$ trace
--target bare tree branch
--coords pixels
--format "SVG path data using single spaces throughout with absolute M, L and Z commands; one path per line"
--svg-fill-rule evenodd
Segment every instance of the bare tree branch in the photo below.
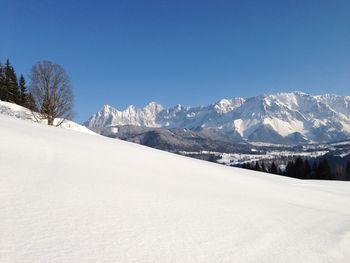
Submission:
M 48 125 L 54 125 L 55 119 L 60 118 L 56 125 L 56 126 L 60 126 L 65 120 L 73 117 L 73 107 L 74 97 L 68 76 L 62 66 L 53 63 L 49 61 L 41 61 L 32 66 L 30 77 L 31 82 L 30 87 L 36 107 L 38 111 L 37 115 L 34 119 L 39 120 L 47 119 Z

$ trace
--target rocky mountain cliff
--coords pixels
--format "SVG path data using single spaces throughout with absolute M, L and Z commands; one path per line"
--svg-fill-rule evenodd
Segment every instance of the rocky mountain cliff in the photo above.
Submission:
M 101 110 L 93 115 L 84 125 L 94 131 L 100 133 L 116 134 L 120 126 L 129 125 L 152 128 L 175 129 L 189 129 L 193 131 L 199 131 L 208 130 L 219 133 L 232 141 L 238 141 L 243 140 L 276 143 L 292 143 L 327 142 L 345 139 L 350 137 L 350 96 L 340 96 L 329 94 L 315 96 L 300 92 L 278 93 L 253 97 L 246 99 L 241 98 L 223 99 L 209 106 L 187 107 L 180 105 L 170 108 L 165 108 L 159 104 L 152 102 L 142 109 L 138 109 L 130 105 L 126 110 L 120 111 L 108 105 L 103 106 Z

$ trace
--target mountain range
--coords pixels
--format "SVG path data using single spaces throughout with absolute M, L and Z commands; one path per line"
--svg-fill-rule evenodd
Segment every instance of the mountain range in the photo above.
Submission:
M 104 105 L 101 110 L 92 115 L 83 125 L 98 133 L 118 138 L 122 126 L 132 126 L 136 129 L 146 128 L 156 130 L 172 130 L 181 129 L 185 131 L 197 132 L 218 136 L 225 141 L 238 142 L 247 141 L 291 144 L 310 143 L 322 143 L 346 139 L 350 138 L 350 96 L 340 96 L 329 94 L 315 96 L 301 92 L 292 92 L 290 93 L 277 93 L 252 97 L 245 99 L 241 98 L 223 99 L 209 106 L 187 107 L 180 104 L 171 108 L 166 108 L 159 104 L 154 102 L 149 103 L 146 107 L 139 109 L 130 105 L 126 110 L 120 111 L 108 105 Z

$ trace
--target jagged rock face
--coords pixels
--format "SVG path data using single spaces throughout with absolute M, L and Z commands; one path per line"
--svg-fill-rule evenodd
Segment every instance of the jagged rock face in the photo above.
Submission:
M 132 125 L 150 127 L 160 127 L 155 121 L 158 114 L 163 111 L 163 107 L 156 103 L 152 102 L 142 109 L 138 109 L 131 105 L 125 111 L 120 111 L 108 105 L 104 105 L 101 110 L 93 115 L 84 125 L 93 130 L 100 132 L 104 128 L 113 125 Z
M 170 108 L 164 108 L 159 104 L 153 102 L 142 109 L 137 109 L 132 106 L 123 111 L 119 111 L 110 106 L 105 106 L 85 123 L 88 128 L 100 133 L 107 128 L 116 126 L 131 125 L 156 128 L 185 128 L 194 130 L 201 129 L 208 129 L 220 132 L 235 138 L 240 137 L 248 140 L 268 142 L 289 143 L 322 142 L 326 142 L 350 138 L 350 97 L 333 95 L 329 94 L 314 96 L 300 92 L 278 93 L 253 97 L 246 99 L 239 98 L 229 99 L 223 99 L 212 105 L 199 107 L 187 107 L 180 105 Z

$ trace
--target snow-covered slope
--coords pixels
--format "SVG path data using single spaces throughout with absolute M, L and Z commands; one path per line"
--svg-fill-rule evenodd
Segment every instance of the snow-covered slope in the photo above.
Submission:
M 26 108 L 16 104 L 2 101 L 0 101 L 0 114 L 9 116 L 24 120 L 35 121 L 36 123 L 36 121 L 31 111 Z M 68 129 L 85 133 L 98 135 L 96 133 L 89 129 L 84 126 L 78 124 L 74 122 L 69 120 L 65 120 L 60 126 L 62 128 Z M 62 119 L 56 119 L 55 121 L 56 123 L 60 121 Z M 44 120 L 41 122 L 45 123 Z
M 224 131 L 229 135 L 233 133 L 251 141 L 260 141 L 276 143 L 283 143 L 290 142 L 294 143 L 307 142 L 326 142 L 345 139 L 350 137 L 350 96 L 324 95 L 314 96 L 299 92 L 291 93 L 279 93 L 254 97 L 246 99 L 238 98 L 229 100 L 223 99 L 212 105 L 204 107 L 186 107 L 179 105 L 169 109 L 165 109 L 156 103 L 152 103 L 143 109 L 128 108 L 124 111 L 119 111 L 109 106 L 105 106 L 97 113 L 92 116 L 85 124 L 89 128 L 100 133 L 108 127 L 122 125 L 133 125 L 151 127 L 180 128 L 209 128 Z
M 0 115 L 0 263 L 27 262 L 66 262 L 260 262 L 350 262 L 350 184 L 346 182 L 304 181 L 218 165 L 212 163 L 191 159 L 127 142 L 55 128 Z

